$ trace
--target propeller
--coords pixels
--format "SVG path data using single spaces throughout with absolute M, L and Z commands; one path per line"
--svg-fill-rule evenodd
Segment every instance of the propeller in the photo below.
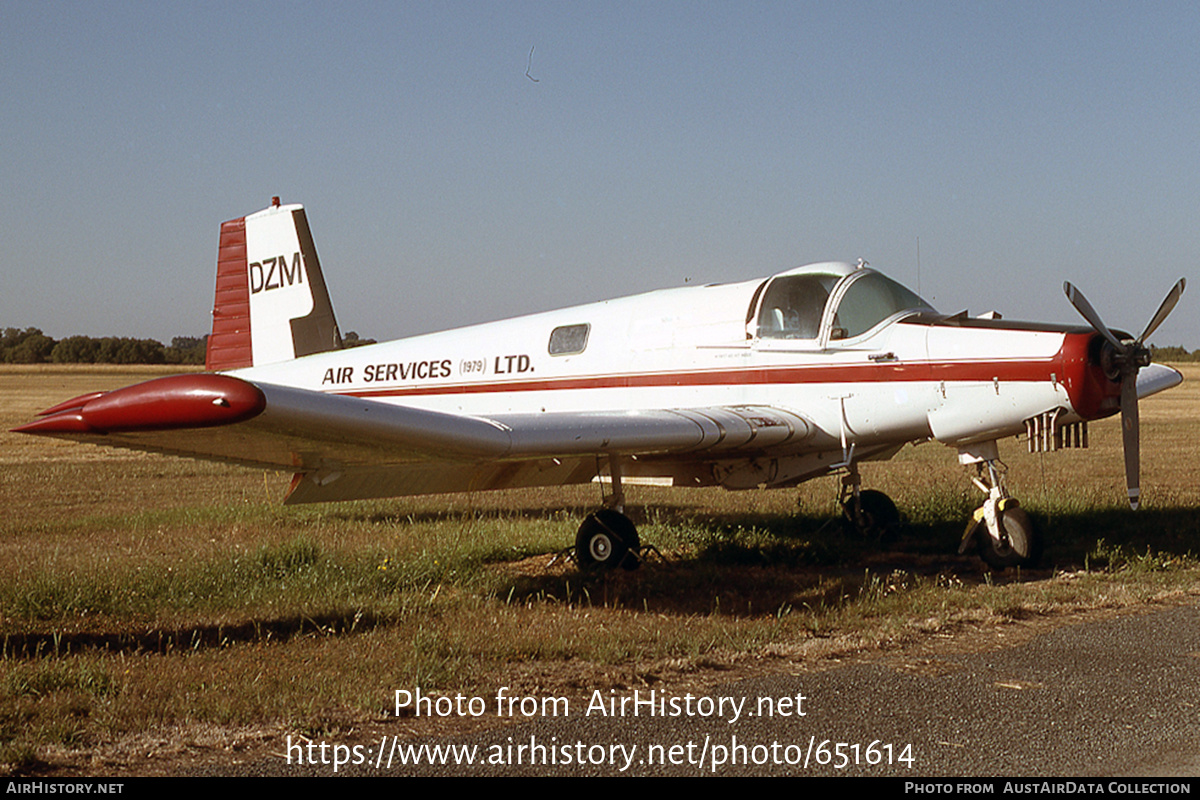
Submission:
M 1161 324 L 1175 307 L 1186 286 L 1186 280 L 1181 278 L 1172 288 L 1140 336 L 1132 340 L 1119 340 L 1105 325 L 1097 313 L 1080 291 L 1069 282 L 1064 282 L 1063 287 L 1069 301 L 1093 328 L 1104 337 L 1112 347 L 1111 366 L 1117 371 L 1120 384 L 1120 404 L 1126 479 L 1130 505 L 1135 511 L 1138 507 L 1140 490 L 1139 483 L 1140 462 L 1139 447 L 1139 422 L 1137 376 L 1140 369 L 1150 364 L 1150 349 L 1143 343 Z

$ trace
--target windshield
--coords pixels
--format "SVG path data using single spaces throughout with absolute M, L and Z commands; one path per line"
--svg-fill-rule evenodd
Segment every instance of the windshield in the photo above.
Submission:
M 835 339 L 853 338 L 867 332 L 876 325 L 895 314 L 907 310 L 931 309 L 929 305 L 917 295 L 898 283 L 877 272 L 864 273 L 848 287 L 838 306 L 830 338 Z
M 759 308 L 757 334 L 762 339 L 816 340 L 820 337 L 830 301 L 839 285 L 844 286 L 835 312 L 831 314 L 829 340 L 839 340 L 860 336 L 899 312 L 907 311 L 932 310 L 928 303 L 900 284 L 873 270 L 864 270 L 845 275 L 822 273 L 776 276 L 768 285 Z

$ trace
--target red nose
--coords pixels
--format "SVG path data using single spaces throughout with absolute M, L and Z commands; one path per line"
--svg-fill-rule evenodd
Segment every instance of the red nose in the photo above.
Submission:
M 1119 373 L 1111 366 L 1112 347 L 1099 333 L 1067 333 L 1060 355 L 1064 373 L 1061 378 L 1075 412 L 1085 419 L 1097 419 L 1117 413 L 1120 409 L 1120 392 Z

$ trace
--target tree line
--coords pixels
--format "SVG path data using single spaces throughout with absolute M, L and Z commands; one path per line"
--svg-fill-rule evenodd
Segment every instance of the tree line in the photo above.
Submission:
M 1150 347 L 1152 360 L 1158 362 L 1195 362 L 1200 361 L 1200 349 L 1194 350 L 1189 352 L 1185 347 L 1179 346 L 1175 346 L 1159 347 L 1152 345 Z
M 36 364 L 43 363 L 164 364 L 201 365 L 205 363 L 207 336 L 199 337 L 176 336 L 168 346 L 154 339 L 139 339 L 128 337 L 104 337 L 74 336 L 56 340 L 34 327 L 19 329 L 10 327 L 5 329 L 0 337 L 0 363 Z M 350 347 L 376 343 L 373 339 L 362 339 L 353 331 L 344 334 L 343 346 Z
M 31 327 L 23 329 L 5 328 L 0 339 L 0 362 L 28 364 L 51 363 L 165 364 L 204 364 L 207 337 L 174 337 L 168 346 L 157 340 L 126 337 L 106 337 L 72 336 L 59 340 L 46 335 L 39 328 Z

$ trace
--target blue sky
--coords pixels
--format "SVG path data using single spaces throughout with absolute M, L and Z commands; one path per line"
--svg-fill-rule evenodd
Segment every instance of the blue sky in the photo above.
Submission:
M 1200 6 L 1186 3 L 165 3 L 0 2 L 0 326 L 38 326 L 56 338 L 74 334 L 155 337 L 204 334 L 209 328 L 219 222 L 264 208 L 272 194 L 306 206 L 341 328 L 383 339 L 692 282 L 748 279 L 817 260 L 862 258 L 910 286 L 920 291 L 944 312 L 1000 310 L 1008 318 L 1078 322 L 1061 291 L 1063 279 L 1078 285 L 1111 326 L 1139 331 L 1178 277 L 1195 278 L 1200 255 L 1200 54 Z M 1152 340 L 1200 348 L 1197 284 Z

